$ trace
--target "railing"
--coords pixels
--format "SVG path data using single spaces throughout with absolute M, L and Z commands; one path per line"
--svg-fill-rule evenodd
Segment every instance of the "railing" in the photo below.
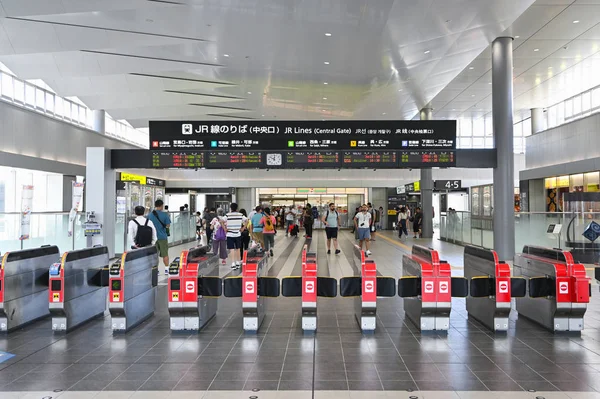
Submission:
M 0 99 L 5 101 L 75 125 L 91 129 L 93 120 L 92 111 L 85 106 L 57 95 L 50 91 L 20 79 L 4 71 L 0 71 Z M 111 117 L 106 115 L 105 124 L 106 134 L 139 147 L 148 148 L 149 141 L 147 134 Z
M 586 227 L 594 220 L 600 223 L 600 213 L 582 212 L 521 212 L 515 214 L 515 251 L 521 251 L 524 245 L 535 245 L 549 247 L 560 247 L 571 249 L 575 247 L 583 247 L 592 246 L 591 242 L 582 235 Z M 440 217 L 440 239 L 461 245 L 475 245 L 493 249 L 493 229 L 480 228 L 472 223 L 472 216 L 470 212 L 458 212 L 444 213 Z M 558 237 L 547 234 L 549 224 L 562 224 L 562 230 L 559 243 Z
M 32 213 L 30 219 L 30 237 L 26 240 L 19 240 L 21 232 L 21 213 L 15 213 L 0 213 L 0 254 L 10 251 L 38 247 L 42 245 L 57 245 L 61 251 L 81 249 L 86 247 L 86 238 L 83 234 L 83 225 L 85 221 L 85 212 L 78 213 L 73 222 L 73 236 L 68 236 L 69 226 L 69 212 L 50 212 Z M 170 230 L 169 245 L 172 246 L 196 240 L 195 217 L 188 212 L 171 212 L 170 217 L 172 222 Z M 131 219 L 122 215 L 118 215 L 115 228 L 115 253 L 122 253 L 126 245 L 127 235 L 127 224 Z

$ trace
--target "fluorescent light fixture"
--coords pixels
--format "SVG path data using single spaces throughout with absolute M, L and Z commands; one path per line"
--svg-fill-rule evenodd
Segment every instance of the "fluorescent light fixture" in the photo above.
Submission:
M 249 92 L 246 93 L 250 95 L 253 93 L 249 91 Z
M 229 54 L 224 54 L 224 57 L 229 57 Z
M 515 39 L 519 39 L 520 37 L 521 36 L 517 35 L 516 34 Z
M 573 24 L 577 24 L 581 21 L 578 20 L 573 20 Z
M 328 82 L 325 82 L 322 84 L 327 85 L 328 85 Z
M 332 35 L 332 34 L 328 32 L 324 34 L 326 35 L 324 36 L 331 37 Z
M 424 54 L 429 54 L 430 52 L 430 50 L 426 50 L 425 52 L 424 50 Z
M 325 65 L 329 65 L 331 63 L 327 61 L 324 62 Z
M 323 100 L 327 100 L 327 97 L 323 97 Z
M 472 66 L 468 68 L 470 69 L 468 70 L 472 70 L 475 68 Z
M 539 51 L 539 48 L 536 48 L 532 51 L 537 52 Z

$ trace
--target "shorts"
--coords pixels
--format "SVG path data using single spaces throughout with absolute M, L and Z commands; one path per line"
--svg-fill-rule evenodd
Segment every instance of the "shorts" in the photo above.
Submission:
M 168 256 L 168 240 L 164 239 L 165 240 L 157 240 L 155 245 L 158 251 L 160 257 L 163 258 Z
M 370 229 L 368 228 L 359 228 L 358 231 L 358 236 L 359 240 L 371 239 L 370 238 Z
M 227 237 L 227 249 L 239 249 L 241 246 L 241 237 Z
M 331 239 L 337 239 L 338 235 L 338 228 L 336 227 L 326 227 L 325 232 L 326 230 L 326 236 L 328 240 Z

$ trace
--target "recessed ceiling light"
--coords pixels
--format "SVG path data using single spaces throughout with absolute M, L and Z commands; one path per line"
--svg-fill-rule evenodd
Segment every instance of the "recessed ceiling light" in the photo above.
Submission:
M 474 93 L 473 95 L 472 93 L 471 97 L 475 97 Z
M 261 117 L 264 117 L 266 115 L 262 114 Z
M 539 51 L 539 48 L 536 48 L 532 51 L 537 52 Z
M 249 92 L 246 93 L 250 95 L 253 93 L 249 91 Z
M 322 84 L 327 85 L 328 85 L 328 82 L 325 82 Z
M 329 37 L 333 35 L 330 33 L 325 33 L 325 36 Z
M 397 90 L 400 92 L 401 92 L 404 90 L 402 89 Z
M 475 68 L 472 66 L 468 68 L 470 69 L 468 70 L 472 70 Z
M 581 21 L 578 20 L 573 20 L 573 24 L 577 24 Z
M 493 82 L 488 82 L 489 85 L 493 84 L 491 83 Z
M 327 100 L 327 97 L 323 97 L 323 100 Z
M 515 39 L 519 39 L 520 37 L 521 36 L 517 35 L 516 34 Z
M 426 50 L 425 52 L 424 50 L 424 54 L 426 54 L 430 53 L 430 50 Z
M 383 111 L 382 115 L 386 115 L 385 111 L 384 113 Z
M 324 62 L 325 65 L 329 65 L 331 63 L 327 61 Z
M 229 57 L 229 54 L 224 54 L 224 57 Z
M 455 107 L 454 109 L 453 107 L 452 111 L 456 111 Z
M 326 112 L 326 110 L 324 109 L 322 109 L 322 112 Z
M 551 66 L 548 67 L 549 71 L 550 70 L 554 68 Z

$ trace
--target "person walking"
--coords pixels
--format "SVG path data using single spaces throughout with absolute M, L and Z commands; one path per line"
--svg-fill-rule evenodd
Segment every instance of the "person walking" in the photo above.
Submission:
M 290 228 L 295 222 L 297 211 L 292 207 L 288 207 L 290 208 L 286 208 L 285 215 L 285 221 L 286 237 L 288 236 L 290 232 Z
M 196 212 L 196 230 L 197 240 L 201 240 L 203 224 L 203 219 L 201 214 L 198 210 L 198 212 Z
M 413 217 L 413 231 L 414 235 L 413 238 L 418 238 L 421 236 L 422 222 L 423 217 L 420 206 L 415 209 L 415 213 Z
M 408 238 L 407 224 L 408 220 L 408 215 L 407 211 L 405 207 L 401 207 L 399 212 L 398 213 L 398 217 L 397 221 L 398 225 L 399 237 L 401 240 L 403 234 Z
M 373 207 L 371 203 L 370 202 L 366 205 L 368 206 L 368 211 L 371 216 L 370 235 L 370 241 L 375 241 L 376 234 L 377 214 L 377 210 Z
M 355 227 L 358 232 L 359 242 L 359 246 L 362 251 L 363 247 L 363 243 L 365 243 L 366 250 L 365 255 L 371 255 L 370 246 L 370 233 L 372 221 L 371 213 L 368 212 L 368 207 L 365 203 L 361 208 L 361 212 L 356 215 L 354 219 L 354 223 Z
M 268 252 L 269 256 L 273 258 L 273 248 L 275 243 L 276 225 L 276 219 L 271 213 L 270 208 L 266 207 L 264 210 L 264 214 L 261 220 L 261 224 L 263 225 L 263 237 L 265 245 L 264 248 L 266 252 Z
M 155 245 L 157 238 L 157 233 L 153 222 L 144 217 L 145 208 L 142 206 L 136 206 L 134 210 L 136 218 L 128 222 L 128 242 L 131 249 L 141 248 Z
M 213 237 L 211 241 L 212 245 L 212 250 L 213 254 L 218 255 L 223 265 L 227 263 L 228 254 L 227 253 L 227 232 L 226 223 L 224 219 L 224 213 L 222 209 L 219 209 L 212 221 L 209 224 L 213 233 Z
M 303 224 L 305 229 L 305 236 L 308 240 L 312 238 L 313 227 L 314 221 L 312 213 L 312 208 L 307 206 L 304 210 L 303 220 Z
M 249 225 L 248 228 L 244 229 L 241 233 L 241 240 L 240 255 L 240 259 L 243 259 L 243 252 L 247 250 L 249 248 L 251 239 L 250 229 Z M 247 217 L 247 213 L 245 209 L 241 208 L 243 209 L 240 209 L 240 213 L 245 217 Z
M 380 230 L 384 230 L 384 217 L 385 219 L 384 211 L 383 207 L 380 206 L 378 210 L 379 212 L 379 222 L 378 229 Z
M 253 214 L 251 213 L 249 220 L 252 226 L 252 238 L 257 245 L 261 248 L 264 248 L 263 227 L 261 222 L 264 216 L 263 210 L 261 206 L 257 206 L 255 209 Z
M 164 203 L 161 199 L 155 201 L 154 210 L 148 215 L 148 219 L 154 224 L 157 234 L 156 246 L 160 256 L 163 260 L 166 275 L 168 275 L 169 264 L 168 243 L 168 237 L 170 234 L 170 227 L 171 221 L 168 213 L 163 211 Z
M 207 244 L 210 244 L 212 242 L 213 232 L 212 226 L 212 222 L 217 215 L 215 208 L 211 208 L 209 212 L 209 207 L 205 207 L 203 216 L 204 222 L 205 227 L 206 225 L 206 230 Z
M 336 255 L 340 253 L 338 241 L 338 235 L 339 227 L 341 223 L 339 214 L 336 208 L 335 203 L 330 203 L 328 209 L 322 218 L 322 222 L 325 227 L 326 237 L 327 254 L 331 254 L 331 241 L 333 241 L 334 246 Z
M 238 203 L 231 203 L 229 212 L 225 215 L 224 219 L 226 223 L 227 233 L 227 248 L 230 252 L 232 263 L 231 267 L 235 269 L 240 267 L 242 263 L 241 258 L 237 260 L 239 254 L 239 250 L 241 247 L 241 233 L 246 227 L 248 219 L 238 212 Z

